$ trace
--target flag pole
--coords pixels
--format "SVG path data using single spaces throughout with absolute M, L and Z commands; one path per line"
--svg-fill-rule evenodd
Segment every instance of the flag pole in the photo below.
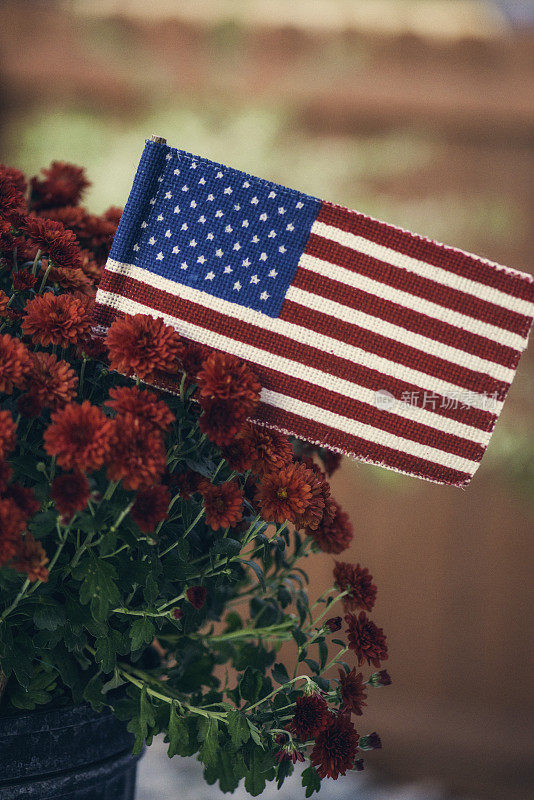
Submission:
M 158 136 L 154 134 L 150 136 L 150 141 L 155 142 L 161 144 L 166 144 L 167 142 L 166 138 Z

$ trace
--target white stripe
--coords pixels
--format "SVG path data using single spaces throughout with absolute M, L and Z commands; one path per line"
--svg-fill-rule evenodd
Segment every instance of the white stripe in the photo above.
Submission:
M 299 343 L 311 346 L 402 381 L 414 384 L 425 391 L 438 393 L 443 396 L 458 400 L 459 394 L 468 391 L 457 385 L 403 365 L 341 341 L 315 332 L 297 325 L 212 296 L 200 291 L 175 282 L 135 266 L 108 260 L 106 270 L 133 278 L 148 285 L 240 320 L 288 337 Z M 511 382 L 514 372 L 498 366 L 477 357 L 468 357 L 475 360 L 466 362 L 466 354 L 461 351 L 453 351 L 458 353 L 458 361 L 452 362 L 475 369 L 478 362 L 482 365 L 482 372 L 490 374 L 491 367 L 495 367 L 496 377 Z M 469 405 L 484 411 L 488 411 L 488 396 L 469 391 Z M 499 414 L 504 404 L 500 401 L 492 401 L 492 412 Z M 342 313 L 336 312 L 335 317 L 346 318 L 346 309 L 342 308 Z M 419 337 L 430 346 L 436 344 L 431 340 Z M 310 296 L 312 304 L 316 303 L 315 296 Z M 303 304 L 308 309 L 310 305 L 306 300 Z M 101 303 L 99 290 L 97 300 Z
M 525 339 L 519 335 L 463 314 L 420 297 L 395 288 L 389 285 L 323 260 L 304 253 L 300 259 L 299 265 L 311 271 L 390 301 L 417 312 L 513 348 L 520 351 L 524 348 Z
M 311 382 L 328 390 L 372 406 L 376 405 L 375 392 L 366 388 L 284 357 L 275 355 L 250 345 L 177 318 L 169 314 L 162 314 L 163 319 L 181 333 L 189 338 L 231 353 L 251 362 L 257 363 L 299 380 Z M 428 409 L 399 401 L 394 405 L 395 416 L 400 419 L 405 418 L 417 424 L 423 424 L 443 432 L 452 434 L 486 446 L 491 434 L 439 415 Z M 98 302 L 131 314 L 138 313 L 160 314 L 144 304 L 107 292 L 99 291 Z
M 529 317 L 534 316 L 534 303 L 508 294 L 498 289 L 451 272 L 406 255 L 362 237 L 321 222 L 314 222 L 310 232 L 322 237 L 326 238 L 397 267 L 413 272 L 423 277 L 428 278 L 449 287 L 470 294 Z M 491 264 L 494 268 L 507 271 L 505 267 L 495 264 Z M 521 273 L 513 273 L 521 277 Z M 490 263 L 480 259 L 484 263 Z
M 363 423 L 351 420 L 303 401 L 297 400 L 275 392 L 267 390 L 262 392 L 261 399 L 265 402 L 306 419 L 312 419 L 330 427 L 392 449 L 398 451 L 436 463 L 449 468 L 472 474 L 477 468 L 479 463 L 447 453 L 427 445 L 423 445 Z

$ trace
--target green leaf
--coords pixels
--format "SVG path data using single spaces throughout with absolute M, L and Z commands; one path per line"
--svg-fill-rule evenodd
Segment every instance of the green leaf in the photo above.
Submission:
M 310 668 L 313 672 L 318 673 L 320 672 L 320 668 L 319 664 L 316 660 L 309 658 L 307 658 L 303 660 L 305 661 L 305 662 Z
M 111 636 L 107 635 L 98 637 L 95 641 L 96 659 L 104 672 L 109 673 L 114 670 L 116 661 L 116 653 L 114 643 Z
M 103 685 L 102 689 L 102 693 L 106 693 L 117 688 L 118 688 L 126 683 L 126 681 L 120 677 L 120 673 L 116 670 L 112 678 Z
M 91 705 L 94 710 L 98 712 L 102 711 L 105 706 L 105 701 L 102 692 L 104 685 L 99 673 L 96 673 L 87 684 L 83 692 L 83 698 Z
M 319 650 L 320 662 L 321 670 L 324 669 L 328 659 L 328 648 L 326 643 L 323 639 L 323 641 L 319 641 Z
M 263 590 L 266 591 L 266 587 L 263 570 L 256 562 L 249 560 L 241 559 L 241 563 L 248 565 L 254 572 Z
M 263 749 L 264 749 L 259 730 L 251 721 L 247 719 L 249 730 L 250 728 L 250 735 L 254 742 Z
M 136 737 L 132 751 L 133 756 L 141 752 L 143 745 L 155 723 L 155 719 L 154 710 L 148 694 L 146 685 L 143 685 L 140 693 L 138 709 L 138 715 L 131 719 L 127 726 L 129 731 L 135 734 Z
M 199 752 L 199 759 L 207 766 L 216 766 L 218 762 L 219 749 L 218 732 L 218 720 L 210 716 L 202 719 L 199 728 L 199 737 L 203 742 Z
M 158 584 L 151 572 L 147 577 L 143 591 L 144 598 L 147 603 L 151 604 L 155 603 L 156 599 L 158 598 L 159 590 Z
M 254 747 L 250 755 L 248 771 L 245 777 L 245 788 L 247 792 L 253 796 L 257 796 L 264 791 L 267 780 L 271 780 L 274 776 L 275 772 L 271 754 L 264 752 L 258 747 Z
M 262 685 L 263 681 L 261 673 L 256 669 L 249 667 L 247 667 L 239 683 L 240 691 L 242 698 L 250 703 L 254 703 L 258 698 Z
M 155 633 L 154 625 L 148 617 L 137 617 L 132 624 L 129 632 L 131 640 L 132 650 L 133 651 L 141 649 L 145 645 L 150 644 L 154 637 Z
M 240 542 L 232 538 L 225 538 L 216 542 L 211 549 L 212 553 L 228 557 L 236 556 L 241 552 L 242 546 Z
M 320 776 L 312 766 L 308 766 L 302 773 L 302 785 L 306 790 L 305 795 L 307 799 L 315 792 L 319 792 L 321 784 Z
M 177 703 L 173 702 L 170 707 L 170 712 L 168 730 L 165 741 L 169 742 L 168 753 L 169 759 L 176 755 L 184 755 L 189 745 L 189 733 L 187 725 L 182 717 L 178 713 Z
M 275 663 L 271 671 L 271 674 L 273 678 L 277 683 L 281 684 L 285 684 L 290 680 L 288 675 L 287 670 L 283 663 Z
M 245 716 L 240 711 L 236 710 L 229 711 L 227 717 L 228 727 L 228 731 L 232 740 L 233 745 L 237 749 L 243 744 L 247 742 L 251 734 Z
M 120 594 L 115 581 L 117 576 L 116 571 L 112 565 L 103 560 L 99 561 L 92 555 L 79 563 L 73 572 L 75 578 L 84 577 L 80 589 L 80 602 L 85 605 L 90 602 L 91 612 L 96 621 L 106 617 L 110 606 L 120 603 Z
M 53 631 L 65 623 L 66 617 L 64 608 L 58 603 L 50 599 L 41 599 L 34 611 L 33 618 L 35 624 L 37 628 Z

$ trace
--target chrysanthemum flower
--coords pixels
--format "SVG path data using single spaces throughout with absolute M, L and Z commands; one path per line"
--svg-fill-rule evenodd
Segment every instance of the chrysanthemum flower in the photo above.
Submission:
M 392 681 L 390 676 L 387 670 L 381 670 L 377 672 L 372 674 L 367 681 L 369 685 L 375 688 L 391 685 Z
M 41 503 L 38 501 L 32 488 L 24 486 L 17 482 L 8 485 L 3 494 L 4 497 L 13 500 L 23 515 L 25 522 L 36 513 L 41 508 Z
M 311 465 L 305 464 L 308 470 L 311 495 L 309 504 L 303 513 L 296 518 L 295 525 L 298 529 L 303 529 L 308 533 L 315 531 L 322 524 L 326 524 L 333 519 L 334 513 L 330 491 L 330 487 L 323 474 L 317 466 L 312 463 Z
M 317 736 L 314 747 L 310 755 L 310 760 L 317 770 L 321 778 L 330 777 L 336 780 L 340 774 L 344 775 L 352 768 L 357 753 L 359 737 L 348 715 L 342 714 L 337 716 L 331 715 L 327 725 Z
M 200 610 L 204 605 L 206 600 L 207 594 L 207 590 L 205 587 L 197 585 L 199 586 L 193 586 L 187 589 L 186 594 L 187 598 L 192 605 L 195 609 Z
M 62 407 L 73 400 L 78 382 L 78 377 L 67 361 L 57 359 L 56 355 L 43 352 L 37 352 L 32 354 L 29 374 L 27 380 L 29 394 L 33 397 L 40 407 L 55 410 Z
M 34 287 L 37 282 L 37 277 L 29 269 L 20 269 L 12 274 L 13 289 L 17 291 L 25 291 Z
M 231 405 L 221 401 L 215 400 L 214 401 L 204 400 L 202 404 L 203 412 L 199 419 L 199 427 L 202 433 L 205 433 L 210 441 L 221 447 L 229 445 L 237 434 L 239 434 L 243 427 L 243 418 L 241 414 L 235 414 L 236 408 Z
M 338 453 L 324 448 L 319 449 L 319 457 L 323 464 L 327 476 L 331 477 L 339 468 L 343 457 Z
M 0 565 L 7 563 L 15 556 L 20 540 L 20 536 L 25 527 L 25 518 L 23 513 L 12 498 L 0 498 Z
M 50 291 L 43 295 L 39 295 L 27 303 L 22 324 L 22 332 L 31 337 L 35 343 L 45 346 L 52 344 L 60 345 L 64 347 L 81 342 L 88 338 L 91 326 L 91 319 L 88 306 L 81 298 L 67 294 L 55 295 Z
M 356 669 L 352 668 L 347 674 L 344 669 L 339 669 L 340 693 L 343 704 L 343 710 L 360 715 L 363 713 L 362 709 L 366 705 L 365 701 L 367 697 L 365 686 L 362 673 L 356 673 Z
M 45 583 L 48 579 L 48 569 L 45 567 L 49 560 L 43 547 L 40 542 L 36 541 L 30 533 L 26 533 L 24 537 L 19 543 L 13 564 L 14 569 L 27 575 L 28 579 L 32 582 L 39 580 Z
M 203 497 L 206 519 L 206 523 L 214 530 L 225 528 L 236 525 L 242 520 L 243 506 L 243 491 L 235 480 L 216 486 L 204 480 L 200 486 L 200 491 Z
M 150 533 L 154 531 L 157 525 L 168 517 L 168 509 L 170 501 L 170 494 L 168 488 L 162 485 L 157 485 L 141 491 L 137 494 L 136 499 L 132 508 L 130 514 L 141 530 L 145 533 Z
M 0 410 L 0 458 L 2 458 L 9 454 L 14 449 L 16 442 L 16 424 L 11 414 L 8 410 Z
M 119 416 L 114 420 L 106 460 L 108 478 L 115 481 L 122 480 L 123 486 L 127 489 L 135 490 L 147 488 L 159 482 L 166 466 L 166 452 L 161 433 L 141 423 L 131 416 Z
M 358 616 L 350 612 L 344 617 L 348 627 L 346 631 L 348 638 L 349 646 L 356 654 L 358 661 L 358 666 L 361 666 L 366 660 L 369 665 L 372 664 L 375 668 L 379 668 L 382 661 L 388 659 L 388 649 L 385 635 L 382 628 L 377 627 L 375 623 L 369 619 L 364 611 L 361 611 Z
M 372 576 L 367 568 L 361 567 L 359 563 L 355 565 L 345 562 L 340 562 L 336 561 L 333 573 L 335 585 L 342 591 L 349 590 L 349 594 L 342 598 L 345 610 L 353 610 L 361 608 L 367 611 L 371 611 L 375 603 L 377 591 L 377 587 L 372 582 Z
M 107 455 L 110 445 L 110 436 L 112 429 L 112 421 L 106 418 L 100 408 L 92 405 L 86 400 L 80 405 L 71 403 L 52 414 L 51 423 L 45 431 L 44 436 L 44 445 L 46 452 L 50 455 L 56 456 L 58 465 L 66 469 L 77 469 L 83 471 L 90 471 L 98 469 L 102 466 Z
M 87 505 L 90 495 L 90 487 L 89 482 L 84 474 L 77 470 L 71 473 L 66 473 L 55 478 L 52 484 L 51 491 L 51 495 L 59 512 L 64 518 L 69 519 L 73 516 L 75 512 L 83 510 Z
M 23 386 L 25 378 L 30 366 L 30 357 L 27 349 L 23 343 L 18 339 L 14 338 L 7 334 L 0 335 L 0 391 L 8 394 L 12 393 L 15 387 L 20 388 Z
M 12 470 L 10 464 L 2 456 L 0 459 L 0 495 L 3 493 L 12 477 Z
M 362 736 L 361 735 L 359 742 L 359 747 L 362 751 L 366 751 L 378 749 L 381 749 L 382 745 L 380 736 L 375 732 Z
M 4 291 L 0 289 L 0 317 L 3 317 L 7 315 L 9 299 L 8 295 Z
M 28 183 L 24 173 L 16 168 L 4 165 L 0 165 L 0 173 L 8 180 L 9 180 L 14 187 L 20 194 L 24 196 L 28 188 Z
M 44 177 L 43 181 L 36 177 L 31 179 L 31 204 L 34 209 L 53 208 L 69 205 L 77 205 L 86 189 L 90 184 L 85 175 L 85 169 L 65 162 L 53 161 L 49 168 L 42 168 Z
M 212 351 L 204 345 L 194 342 L 186 342 L 184 346 L 184 351 L 182 357 L 182 366 L 186 374 L 190 381 L 196 381 L 197 376 L 202 367 L 204 361 Z
M 231 469 L 239 473 L 243 473 L 251 469 L 254 459 L 254 451 L 250 439 L 245 436 L 238 435 L 226 446 L 221 449 L 222 454 Z
M 199 490 L 202 478 L 199 474 L 191 470 L 186 470 L 185 472 L 178 474 L 174 474 L 172 477 L 172 483 L 178 487 L 180 496 L 186 501 L 190 499 L 192 495 Z
M 128 376 L 135 375 L 142 379 L 152 379 L 157 372 L 176 374 L 178 368 L 178 363 L 183 351 L 183 345 L 179 335 L 173 327 L 165 324 L 161 318 L 155 319 L 148 315 L 138 314 L 116 319 L 110 326 L 105 341 L 108 349 L 111 367 Z
M 295 463 L 263 476 L 258 491 L 257 498 L 261 508 L 262 517 L 267 521 L 282 523 L 287 520 L 294 522 L 296 518 L 305 512 L 311 500 L 311 486 L 312 474 L 302 463 Z
M 0 165 L 0 216 L 8 218 L 14 213 L 22 211 L 25 205 L 25 200 L 23 195 L 9 171 L 4 165 Z
M 105 404 L 121 415 L 130 414 L 148 426 L 163 431 L 167 431 L 176 418 L 166 403 L 158 398 L 153 392 L 143 390 L 135 387 L 114 387 L 110 389 L 109 395 L 110 399 Z
M 272 472 L 291 464 L 293 457 L 292 445 L 286 435 L 259 425 L 247 423 L 243 433 L 244 437 L 248 438 L 255 454 L 252 466 L 252 471 L 259 476 L 266 472 Z
M 329 714 L 328 705 L 321 695 L 316 693 L 298 697 L 296 701 L 294 715 L 289 724 L 291 731 L 298 735 L 303 742 L 310 738 L 315 738 L 318 734 L 327 725 Z
M 323 521 L 315 531 L 311 530 L 307 531 L 317 543 L 323 552 L 332 553 L 339 553 L 348 548 L 353 538 L 353 529 L 348 515 L 344 512 L 336 501 L 332 501 L 334 505 L 335 514 L 331 522 Z
M 234 355 L 213 351 L 205 360 L 197 376 L 201 404 L 204 399 L 210 401 L 222 401 L 232 407 L 234 416 L 248 417 L 259 403 L 261 386 L 257 378 L 248 366 Z
M 93 282 L 80 267 L 71 268 L 69 267 L 54 267 L 48 259 L 42 258 L 41 262 L 39 279 L 47 273 L 47 284 L 57 284 L 63 288 L 66 289 L 89 295 L 94 294 L 94 289 Z
M 54 267 L 73 270 L 81 268 L 80 247 L 73 231 L 66 229 L 62 223 L 40 217 L 28 216 L 24 221 L 22 229 L 36 246 L 50 259 Z

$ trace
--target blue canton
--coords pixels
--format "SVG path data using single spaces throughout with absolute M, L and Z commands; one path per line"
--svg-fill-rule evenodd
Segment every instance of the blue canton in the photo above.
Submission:
M 321 204 L 320 200 L 169 147 L 163 172 L 158 179 L 155 196 L 149 199 L 147 217 L 141 222 L 141 238 L 132 247 L 131 260 L 140 267 L 174 282 L 264 313 L 272 317 L 278 316 Z

